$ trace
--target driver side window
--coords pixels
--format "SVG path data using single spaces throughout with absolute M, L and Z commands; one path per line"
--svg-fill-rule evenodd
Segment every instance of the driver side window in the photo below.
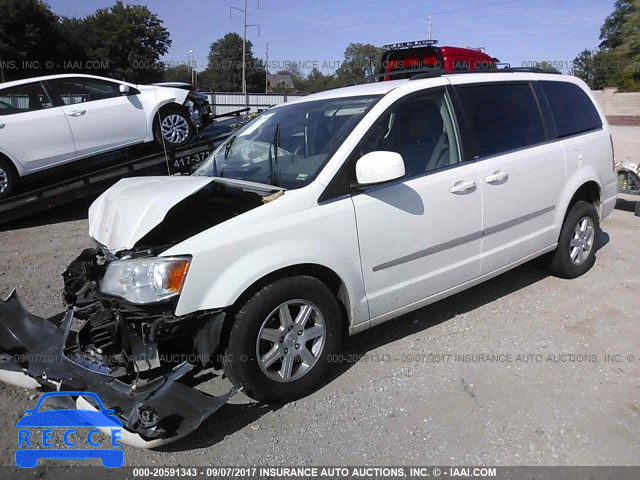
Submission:
M 360 144 L 359 156 L 374 151 L 390 151 L 398 153 L 403 157 L 407 177 L 411 178 L 459 163 L 460 159 L 458 144 L 449 102 L 444 88 L 435 91 L 423 92 L 400 99 L 387 110 L 373 125 Z

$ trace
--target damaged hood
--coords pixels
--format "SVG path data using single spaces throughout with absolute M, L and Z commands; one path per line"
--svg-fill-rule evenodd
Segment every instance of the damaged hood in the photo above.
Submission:
M 169 243 L 180 240 L 274 199 L 281 195 L 284 189 L 276 186 L 229 178 L 198 176 L 177 176 L 173 177 L 143 177 L 122 179 L 96 199 L 89 209 L 89 235 L 113 253 L 120 251 L 133 249 L 142 238 L 149 240 L 148 235 L 152 235 L 154 241 Z M 216 184 L 218 194 L 207 194 L 203 197 L 196 194 L 212 183 Z M 236 192 L 231 200 L 229 192 Z M 208 205 L 204 198 L 208 199 Z
M 136 242 L 149 232 L 162 221 L 173 206 L 197 192 L 215 180 L 211 177 L 193 176 L 175 177 L 143 177 L 122 179 L 96 199 L 89 209 L 89 235 L 112 252 L 133 248 Z

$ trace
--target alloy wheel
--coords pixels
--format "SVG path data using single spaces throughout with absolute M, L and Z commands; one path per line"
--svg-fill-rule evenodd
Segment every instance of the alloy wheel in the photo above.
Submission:
M 267 317 L 260 328 L 256 344 L 256 352 L 258 363 L 263 373 L 272 380 L 280 382 L 290 382 L 298 379 L 310 371 L 317 362 L 324 348 L 326 332 L 324 319 L 319 309 L 309 301 L 297 299 L 285 302 L 274 309 Z
M 595 237 L 595 230 L 593 221 L 590 217 L 585 216 L 577 223 L 574 229 L 572 237 L 570 241 L 570 250 L 569 250 L 571 261 L 576 265 L 582 264 L 589 256 L 593 248 Z
M 8 189 L 9 187 L 9 176 L 7 172 L 1 167 L 0 168 L 0 195 L 5 193 Z
M 161 127 L 161 132 L 165 140 L 173 144 L 178 144 L 184 142 L 188 137 L 190 128 L 187 121 L 183 116 L 176 114 L 169 114 L 162 120 Z

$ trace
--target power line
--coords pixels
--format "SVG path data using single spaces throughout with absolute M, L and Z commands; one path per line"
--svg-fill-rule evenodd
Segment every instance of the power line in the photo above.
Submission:
M 415 15 L 391 18 L 386 18 L 382 20 L 377 20 L 364 22 L 360 22 L 344 25 L 325 27 L 288 32 L 285 33 L 289 34 L 302 34 L 317 31 L 334 30 L 343 29 L 360 26 L 364 26 L 382 24 L 387 24 L 393 22 L 416 19 L 417 18 L 428 18 L 429 14 L 421 14 L 419 15 Z M 519 0 L 505 0 L 500 2 L 472 7 L 467 7 L 458 9 L 435 12 L 432 12 L 431 15 L 444 15 L 482 9 L 514 3 Z
M 175 44 L 172 44 L 172 48 L 178 47 L 190 42 L 206 33 L 210 33 L 212 30 L 212 28 L 224 27 L 228 23 L 218 23 L 216 24 L 208 25 L 206 29 L 200 31 L 196 34 L 190 37 Z M 285 10 L 289 10 L 294 7 L 302 5 L 309 5 L 309 3 L 318 3 L 316 0 L 315 2 L 300 1 L 288 5 L 284 7 L 274 8 L 269 8 L 268 13 Z

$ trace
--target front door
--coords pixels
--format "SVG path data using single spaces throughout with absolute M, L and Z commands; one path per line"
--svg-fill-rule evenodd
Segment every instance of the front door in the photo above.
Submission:
M 70 125 L 79 157 L 91 155 L 143 141 L 147 134 L 147 123 L 144 110 L 137 95 L 124 95 L 119 92 L 119 83 L 99 79 L 80 77 L 72 77 L 53 80 L 49 82 L 64 104 L 62 108 Z
M 398 152 L 405 162 L 406 178 L 371 188 L 352 196 L 355 209 L 363 275 L 372 320 L 413 304 L 478 277 L 480 268 L 482 211 L 479 185 L 480 179 L 475 164 L 463 162 L 460 153 L 460 144 L 449 98 L 444 88 L 437 88 L 404 97 L 391 106 L 378 120 L 363 139 L 357 151 L 359 156 L 374 150 Z

